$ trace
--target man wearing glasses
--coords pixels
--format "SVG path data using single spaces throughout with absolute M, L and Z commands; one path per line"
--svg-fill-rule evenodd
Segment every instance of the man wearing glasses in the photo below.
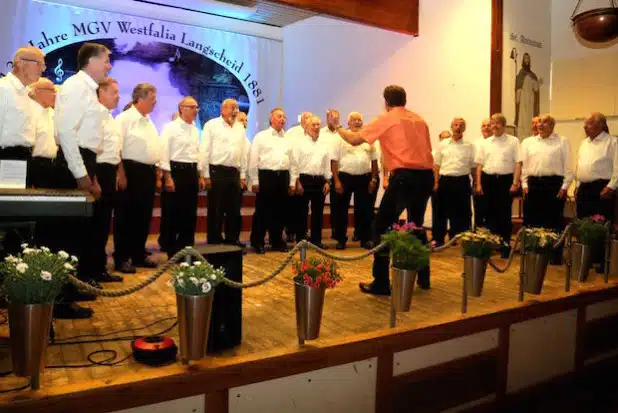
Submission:
M 18 160 L 27 162 L 27 173 L 26 184 L 30 187 L 32 149 L 35 142 L 35 120 L 27 87 L 38 80 L 45 69 L 44 54 L 40 49 L 31 46 L 17 49 L 13 59 L 13 70 L 0 80 L 0 160 Z
M 179 251 L 186 246 L 195 245 L 195 229 L 197 218 L 198 191 L 203 187 L 203 182 L 200 178 L 201 155 L 198 130 L 194 123 L 198 113 L 198 106 L 196 100 L 191 97 L 185 97 L 179 104 L 179 117 L 166 125 L 161 133 L 162 146 L 160 167 L 163 171 L 164 190 L 167 194 L 166 199 L 166 215 L 165 219 L 168 224 L 166 235 L 167 254 L 170 258 Z
M 58 150 L 58 146 L 55 138 L 54 123 L 53 119 L 54 115 L 53 107 L 55 106 L 56 88 L 54 84 L 47 78 L 41 78 L 31 85 L 29 95 L 32 100 L 32 110 L 34 111 L 35 131 L 35 139 L 32 156 L 31 173 L 31 177 L 30 181 L 33 187 L 38 188 L 54 188 L 56 172 L 55 165 L 55 160 Z
M 223 243 L 245 247 L 239 240 L 241 229 L 241 200 L 240 193 L 247 189 L 246 174 L 250 148 L 250 144 L 246 136 L 245 129 L 241 123 L 236 122 L 238 113 L 238 103 L 233 99 L 225 99 L 221 105 L 221 116 L 210 120 L 203 127 L 204 168 L 203 173 L 206 179 L 205 185 L 208 190 L 207 239 L 209 244 Z M 222 238 L 222 225 L 225 232 L 225 238 Z

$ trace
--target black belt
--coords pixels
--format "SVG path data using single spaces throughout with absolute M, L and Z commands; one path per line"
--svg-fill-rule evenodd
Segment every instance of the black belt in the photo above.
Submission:
M 133 160 L 125 159 L 121 161 L 130 165 L 132 165 L 150 168 L 154 170 L 155 169 L 155 165 L 147 164 L 137 161 Z
M 529 182 L 540 182 L 538 183 L 545 182 L 561 182 L 564 180 L 564 176 L 554 175 L 549 175 L 547 176 L 529 176 L 528 179 Z
M 301 172 L 300 177 L 304 179 L 317 180 L 325 180 L 326 178 L 322 175 L 318 175 L 302 174 Z
M 397 174 L 405 172 L 414 173 L 420 173 L 433 172 L 432 169 L 420 169 L 402 168 L 393 169 L 390 173 L 391 176 L 395 176 Z
M 275 170 L 263 169 L 259 169 L 258 173 L 264 173 L 271 174 L 279 176 L 283 176 L 284 175 L 289 174 L 289 170 Z
M 170 161 L 170 166 L 172 170 L 197 170 L 197 163 L 193 162 L 182 162 Z
M 239 168 L 230 166 L 222 165 L 210 165 L 209 167 L 213 170 L 219 170 L 223 171 L 234 172 L 239 170 Z

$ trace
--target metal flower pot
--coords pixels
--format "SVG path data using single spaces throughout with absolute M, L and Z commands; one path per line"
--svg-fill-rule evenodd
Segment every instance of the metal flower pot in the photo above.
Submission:
M 466 288 L 468 295 L 475 297 L 480 297 L 482 292 L 484 280 L 488 263 L 488 260 L 475 257 L 464 256 L 464 268 Z
M 524 292 L 537 295 L 541 293 L 544 280 L 548 264 L 550 259 L 549 254 L 529 252 L 525 254 L 524 263 L 523 288 Z
M 610 252 L 610 260 L 609 275 L 618 275 L 618 240 L 613 240 L 611 241 Z
M 315 288 L 299 283 L 295 282 L 294 286 L 295 290 L 296 321 L 297 327 L 297 334 L 300 341 L 317 339 L 319 335 L 324 301 L 325 292 L 325 288 Z
M 29 305 L 9 304 L 8 308 L 10 335 L 10 341 L 12 364 L 12 371 L 16 376 L 27 377 L 33 377 L 38 384 L 38 377 L 43 371 L 45 364 L 45 356 L 48 343 L 52 318 L 53 304 L 35 304 Z
M 183 363 L 187 363 L 191 360 L 198 360 L 204 358 L 206 354 L 208 339 L 214 290 L 208 294 L 199 296 L 195 296 L 176 294 L 177 311 L 179 331 L 180 347 L 180 352 Z
M 417 271 L 399 269 L 391 266 L 391 281 L 392 289 L 391 298 L 393 307 L 396 312 L 406 312 L 410 311 L 412 297 L 417 276 Z
M 579 243 L 573 243 L 571 248 L 572 262 L 571 279 L 576 279 L 580 282 L 586 281 L 590 269 L 592 264 L 591 261 L 591 246 Z

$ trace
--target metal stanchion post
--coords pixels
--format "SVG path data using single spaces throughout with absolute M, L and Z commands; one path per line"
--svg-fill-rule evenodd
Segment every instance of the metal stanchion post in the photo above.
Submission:
M 464 315 L 467 311 L 467 294 L 466 279 L 465 270 L 462 274 L 463 285 L 462 290 L 462 306 L 461 311 Z
M 32 390 L 38 390 L 40 387 L 40 373 L 38 368 L 34 375 L 33 374 L 30 378 L 30 385 Z
M 525 231 L 522 231 L 521 240 L 520 266 L 519 275 L 519 296 L 518 298 L 519 302 L 523 302 L 524 296 L 524 290 L 523 285 L 524 281 L 525 261 L 526 252 L 525 243 Z
M 572 246 L 571 231 L 570 227 L 566 236 L 566 247 L 567 251 L 566 258 L 565 284 L 565 292 L 570 292 L 570 279 L 572 267 Z
M 301 245 L 299 254 L 300 256 L 300 261 L 302 262 L 306 261 L 307 249 L 306 242 L 304 239 L 302 242 L 301 240 Z M 300 346 L 304 346 L 305 340 L 299 337 L 298 342 Z
M 392 328 L 396 327 L 396 313 L 393 302 L 392 294 L 391 292 L 390 309 L 390 327 Z
M 611 243 L 611 234 L 609 222 L 606 225 L 605 244 L 605 248 L 604 271 L 604 282 L 608 284 L 609 278 L 609 271 L 611 255 L 610 249 Z

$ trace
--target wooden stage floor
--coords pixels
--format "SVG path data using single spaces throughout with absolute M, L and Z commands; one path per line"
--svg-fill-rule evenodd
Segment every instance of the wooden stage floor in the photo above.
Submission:
M 427 291 L 415 289 L 411 312 L 397 314 L 397 327 L 418 328 L 485 314 L 529 304 L 534 300 L 549 301 L 585 290 L 606 289 L 602 276 L 591 271 L 590 280 L 582 284 L 573 281 L 570 294 L 564 293 L 564 267 L 549 267 L 543 294 L 539 296 L 527 295 L 524 303 L 518 303 L 518 258 L 507 273 L 501 274 L 489 269 L 486 278 L 482 298 L 469 298 L 467 315 L 460 315 L 463 260 L 458 247 L 431 256 L 431 289 Z M 57 340 L 80 336 L 77 340 L 99 339 L 85 335 L 101 335 L 120 330 L 137 329 L 160 320 L 167 319 L 149 328 L 105 336 L 109 338 L 136 334 L 145 335 L 160 332 L 172 324 L 176 313 L 175 298 L 165 275 L 154 284 L 132 295 L 120 298 L 99 298 L 96 302 L 82 303 L 94 309 L 97 314 L 90 320 L 56 320 L 55 325 Z M 289 268 L 274 280 L 260 287 L 248 289 L 243 292 L 243 343 L 237 348 L 218 355 L 214 360 L 254 357 L 274 351 L 297 351 L 292 273 Z M 47 368 L 42 378 L 42 390 L 58 394 L 117 383 L 137 381 L 152 377 L 175 374 L 182 370 L 179 364 L 156 369 L 128 360 L 115 367 L 101 366 L 83 368 L 61 367 L 87 364 L 86 356 L 95 350 L 108 349 L 117 350 L 119 359 L 130 355 L 130 340 L 91 344 L 55 345 L 48 348 L 48 364 L 59 368 Z M 308 345 L 323 347 L 359 334 L 373 332 L 389 327 L 389 298 L 360 294 L 358 287 L 359 281 L 370 281 L 372 258 L 358 262 L 340 263 L 344 280 L 337 289 L 327 291 L 320 338 Z M 248 253 L 244 258 L 244 282 L 262 278 L 276 267 L 284 257 L 284 253 L 269 253 L 262 255 Z M 25 379 L 9 376 L 0 380 L 0 390 L 16 387 L 25 383 Z M 0 371 L 7 370 L 7 339 L 0 343 Z M 147 276 L 149 271 L 140 271 L 137 275 L 125 277 L 124 287 L 133 284 Z M 357 247 L 335 252 L 345 255 L 353 255 L 364 252 Z M 0 337 L 8 337 L 8 325 L 0 326 Z M 0 405 L 18 393 L 11 393 L 0 397 Z M 157 251 L 153 256 L 156 261 L 163 262 L 166 257 Z M 175 327 L 169 333 L 176 341 L 179 336 Z M 150 237 L 149 246 L 155 251 L 155 237 Z M 616 279 L 609 279 L 611 287 L 616 284 Z M 112 289 L 121 284 L 106 284 Z

